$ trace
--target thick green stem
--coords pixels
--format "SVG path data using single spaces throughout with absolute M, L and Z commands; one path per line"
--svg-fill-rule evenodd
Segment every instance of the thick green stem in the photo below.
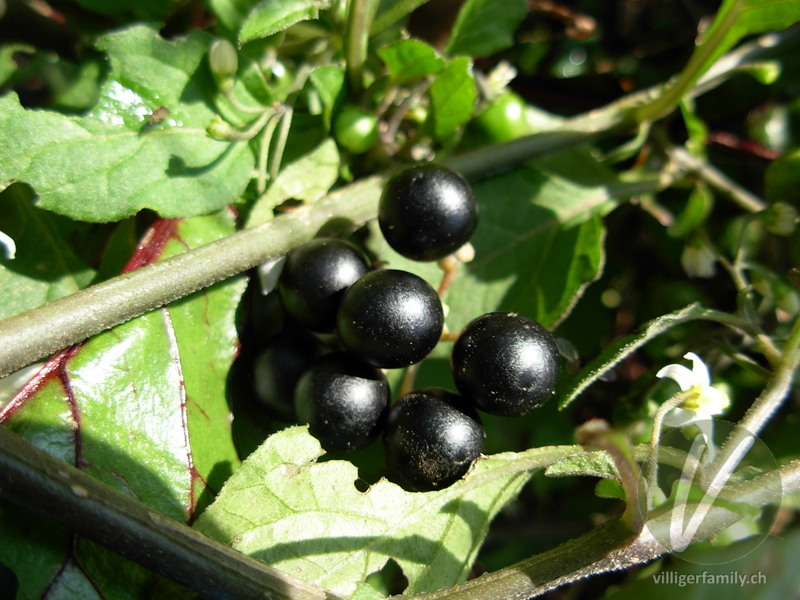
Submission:
M 324 224 L 334 217 L 345 216 L 354 223 L 362 223 L 375 215 L 383 178 L 374 175 L 322 200 L 311 207 L 303 207 L 263 225 L 241 231 L 213 243 L 128 273 L 0 322 L 0 376 L 6 375 L 72 344 L 80 342 L 97 333 L 253 267 L 313 237 Z
M 348 79 L 353 95 L 358 96 L 363 89 L 363 67 L 367 56 L 370 27 L 379 3 L 375 0 L 350 0 L 348 10 L 344 44 L 346 62 L 347 66 Z
M 185 525 L 149 508 L 131 497 L 116 491 L 89 475 L 39 449 L 4 427 L 0 427 L 0 490 L 5 497 L 60 524 L 205 597 L 223 600 L 261 600 L 268 598 L 279 600 L 339 600 L 336 596 L 324 589 L 306 582 L 238 552 L 205 536 Z

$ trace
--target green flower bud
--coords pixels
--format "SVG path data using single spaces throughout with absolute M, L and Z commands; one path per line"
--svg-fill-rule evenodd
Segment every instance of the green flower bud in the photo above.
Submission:
M 211 45 L 209 51 L 209 64 L 212 72 L 218 84 L 223 90 L 232 88 L 233 83 L 233 79 L 238 69 L 238 57 L 237 52 L 233 45 L 226 39 L 217 39 Z
M 798 210 L 792 205 L 782 202 L 775 202 L 763 213 L 763 222 L 767 230 L 775 235 L 786 236 L 790 236 L 795 230 L 798 217 Z
M 238 132 L 228 123 L 218 116 L 215 116 L 206 128 L 206 133 L 211 137 L 218 140 L 229 141 L 233 139 Z

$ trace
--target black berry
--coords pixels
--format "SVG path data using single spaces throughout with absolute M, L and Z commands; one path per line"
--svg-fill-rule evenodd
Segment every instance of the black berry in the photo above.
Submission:
M 405 488 L 414 491 L 427 491 L 446 488 L 464 475 L 474 460 L 482 453 L 485 435 L 476 412 L 459 395 L 440 388 L 422 388 L 404 396 L 390 409 L 384 434 L 384 443 L 389 478 Z
M 260 345 L 266 345 L 283 330 L 286 319 L 286 313 L 279 295 L 274 291 L 263 295 L 258 285 L 252 287 L 251 294 L 250 316 L 251 332 L 255 341 Z
M 384 188 L 379 204 L 378 219 L 382 233 L 391 247 L 405 257 L 422 261 L 437 260 L 453 253 L 468 242 L 477 225 L 478 208 L 471 186 L 456 172 L 434 165 L 422 165 L 408 169 L 391 179 Z
M 257 356 L 254 362 L 253 380 L 256 396 L 261 403 L 278 419 L 289 422 L 295 422 L 294 395 L 296 385 L 300 377 L 316 358 L 325 352 L 325 346 L 318 338 L 304 331 L 286 331 L 277 338 L 262 352 Z
M 337 308 L 343 292 L 353 283 L 367 272 L 369 267 L 364 254 L 357 248 L 348 242 L 336 239 L 322 238 L 310 241 L 295 248 L 289 252 L 279 281 L 279 291 L 287 313 L 303 326 L 319 332 L 328 332 L 334 329 Z
M 398 270 L 383 270 L 368 273 L 351 286 L 343 296 L 337 317 L 337 321 L 340 337 L 346 349 L 374 366 L 386 368 L 402 367 L 418 362 L 427 356 L 441 338 L 444 320 L 441 302 L 435 290 L 424 280 L 413 274 Z
M 379 434 L 390 398 L 389 384 L 381 371 L 347 354 L 337 353 L 321 357 L 300 377 L 295 393 L 295 406 L 299 422 L 308 424 L 310 433 L 318 439 L 325 450 L 333 452 L 347 452 L 362 448 L 375 439 Z
M 513 313 L 496 312 L 483 315 L 470 322 L 463 331 L 454 345 L 451 357 L 453 376 L 458 390 L 479 409 L 492 414 L 511 416 L 521 415 L 541 405 L 553 395 L 560 368 L 559 352 L 552 336 L 544 327 L 529 318 Z

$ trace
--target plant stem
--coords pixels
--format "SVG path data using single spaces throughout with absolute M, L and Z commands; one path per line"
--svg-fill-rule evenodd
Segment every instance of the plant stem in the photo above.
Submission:
M 266 124 L 261 133 L 261 138 L 259 146 L 259 151 L 257 165 L 257 178 L 256 189 L 259 195 L 263 194 L 266 189 L 267 180 L 270 175 L 267 171 L 267 161 L 269 157 L 269 151 L 277 124 L 277 120 L 281 117 L 276 113 L 274 118 L 269 120 Z
M 595 448 L 605 451 L 612 461 L 617 470 L 624 494 L 626 506 L 624 513 L 620 516 L 620 521 L 625 524 L 631 533 L 639 533 L 643 526 L 643 515 L 641 511 L 639 491 L 640 491 L 641 475 L 638 465 L 634 458 L 634 452 L 628 439 L 619 433 L 612 430 L 607 422 L 601 419 L 592 419 L 579 426 L 575 433 L 577 441 L 587 449 Z
M 668 552 L 668 548 L 660 543 L 658 539 L 668 539 L 670 526 L 673 515 L 671 510 L 647 522 L 641 533 L 635 536 L 619 518 L 612 519 L 585 534 L 507 568 L 487 574 L 459 585 L 430 594 L 397 597 L 397 600 L 525 600 L 537 597 L 560 586 L 601 573 L 620 570 L 651 561 Z M 752 506 L 762 506 L 778 500 L 781 494 L 787 494 L 800 488 L 800 460 L 797 459 L 777 469 L 782 481 L 779 491 L 772 482 L 775 478 L 774 471 L 738 485 L 734 495 L 726 496 L 726 500 L 746 503 Z M 731 517 L 730 511 L 715 507 L 708 512 L 698 539 L 705 539 L 730 525 L 739 516 Z M 770 484 L 765 486 L 765 477 Z
M 228 135 L 228 139 L 232 141 L 248 141 L 258 134 L 275 114 L 274 109 L 265 109 L 260 115 L 260 116 L 246 126 L 245 130 L 234 130 Z
M 710 468 L 708 472 L 713 475 L 734 455 L 741 452 L 743 448 L 749 448 L 748 440 L 749 436 L 756 436 L 779 408 L 791 390 L 797 370 L 800 365 L 800 317 L 794 323 L 789 337 L 784 347 L 781 360 L 768 384 L 747 411 L 734 430 L 723 444 L 718 456 Z
M 269 165 L 268 172 L 270 177 L 273 181 L 277 178 L 282 162 L 286 146 L 293 117 L 293 110 L 290 106 L 286 106 L 280 116 L 277 132 L 277 136 L 274 141 L 274 146 L 269 157 Z
M 708 67 L 721 45 L 725 43 L 725 38 L 730 27 L 735 23 L 738 13 L 734 10 L 727 10 L 722 17 L 722 21 L 715 21 L 710 32 L 696 49 L 681 72 L 666 88 L 662 94 L 651 104 L 641 110 L 641 120 L 656 120 L 664 116 L 673 110 L 680 100 L 690 89 Z
M 782 362 L 781 352 L 775 345 L 771 337 L 764 332 L 759 325 L 756 316 L 756 310 L 752 295 L 752 287 L 746 276 L 744 266 L 745 262 L 741 256 L 737 257 L 735 263 L 731 263 L 713 243 L 705 232 L 701 228 L 701 237 L 707 247 L 711 249 L 717 259 L 729 274 L 738 293 L 739 305 L 739 312 L 743 320 L 749 323 L 752 330 L 750 334 L 761 352 L 774 369 Z M 740 250 L 744 247 L 740 242 Z
M 378 198 L 383 184 L 382 176 L 373 176 L 362 180 L 315 203 L 313 207 L 301 207 L 268 223 L 241 231 L 213 243 L 125 274 L 0 322 L 0 377 L 5 375 L 109 328 L 260 264 L 311 238 L 327 221 L 336 216 L 345 215 L 357 225 L 376 215 Z
M 667 149 L 667 154 L 680 167 L 695 173 L 711 186 L 727 196 L 747 212 L 759 212 L 767 209 L 767 204 L 761 199 L 736 183 L 710 164 L 699 159 L 680 147 L 672 146 Z
M 207 537 L 193 529 L 150 508 L 134 499 L 111 488 L 89 475 L 37 448 L 5 427 L 0 427 L 0 488 L 5 496 L 24 507 L 39 513 L 155 572 L 206 597 L 223 600 L 252 600 L 270 598 L 285 600 L 337 600 L 337 596 L 324 589 L 278 570 Z
M 224 91 L 224 95 L 233 108 L 241 112 L 246 114 L 259 115 L 265 112 L 265 107 L 261 106 L 259 107 L 246 105 L 240 102 L 236 96 L 233 87 Z
M 344 46 L 348 77 L 352 94 L 357 97 L 363 91 L 363 66 L 367 56 L 370 27 L 379 3 L 375 0 L 349 0 Z
M 658 468 L 658 449 L 663 421 L 667 413 L 673 409 L 678 407 L 685 401 L 687 396 L 686 392 L 680 391 L 661 405 L 655 415 L 653 421 L 650 445 L 650 453 L 648 461 L 644 464 L 643 475 L 647 483 L 646 488 L 648 495 L 646 501 L 646 505 L 648 510 L 653 508 L 653 499 L 651 494 L 657 484 Z

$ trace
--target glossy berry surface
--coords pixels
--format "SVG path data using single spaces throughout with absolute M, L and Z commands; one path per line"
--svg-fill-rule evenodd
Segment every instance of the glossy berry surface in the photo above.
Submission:
M 304 331 L 286 331 L 277 338 L 255 358 L 253 369 L 253 383 L 257 399 L 264 405 L 273 416 L 283 421 L 296 422 L 294 403 L 295 387 L 300 377 L 316 358 L 326 351 L 325 345 L 316 337 Z
M 325 450 L 332 452 L 348 452 L 362 448 L 375 439 L 380 433 L 390 397 L 389 386 L 382 372 L 358 359 L 343 353 L 337 353 L 324 356 L 315 361 L 301 377 L 295 391 L 295 405 L 299 423 L 308 423 L 310 432 L 318 439 Z
M 553 395 L 560 368 L 559 352 L 550 332 L 533 320 L 519 314 L 495 312 L 480 316 L 468 324 L 454 345 L 451 357 L 452 372 L 458 390 L 479 409 L 492 414 L 508 416 L 522 415 L 541 405 Z
M 348 351 L 376 367 L 393 368 L 405 366 L 418 362 L 427 356 L 436 345 L 441 337 L 444 321 L 442 305 L 437 293 L 426 281 L 414 274 L 399 270 L 383 270 L 369 273 L 361 278 L 346 291 L 342 299 L 337 317 L 340 339 Z
M 360 250 L 348 242 L 342 240 L 327 238 L 321 238 L 309 241 L 291 250 L 286 257 L 286 261 L 281 274 L 278 287 L 286 312 L 300 324 L 314 331 L 327 332 L 334 330 L 337 309 L 342 295 L 347 288 L 367 272 L 369 267 L 366 258 Z
M 384 433 L 384 444 L 389 478 L 408 490 L 417 491 L 427 491 L 446 488 L 459 479 L 467 472 L 472 463 L 483 451 L 485 435 L 476 412 L 458 394 L 439 388 L 422 388 L 404 396 L 390 409 Z
M 433 165 L 421 165 L 406 170 L 391 179 L 384 188 L 379 202 L 378 221 L 383 235 L 393 249 L 407 258 L 422 261 L 438 260 L 453 253 L 469 241 L 477 225 L 478 209 L 472 188 L 467 181 L 453 171 Z

